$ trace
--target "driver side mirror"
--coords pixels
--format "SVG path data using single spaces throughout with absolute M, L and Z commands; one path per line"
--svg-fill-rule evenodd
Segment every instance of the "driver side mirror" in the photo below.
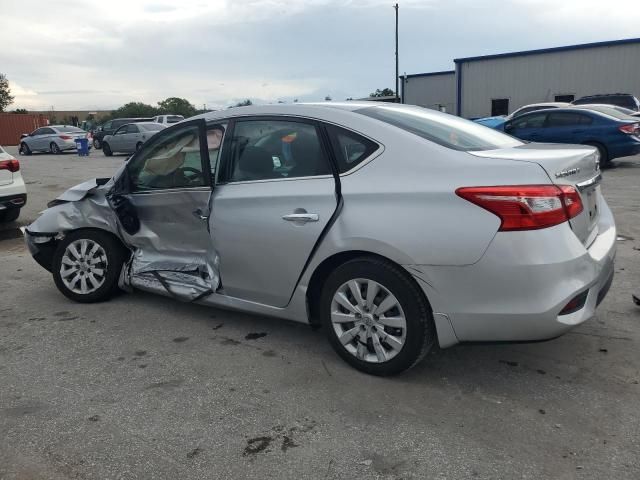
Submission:
M 511 122 L 507 122 L 504 126 L 504 130 L 505 132 L 509 132 L 509 131 L 513 130 L 513 124 Z
M 30 136 L 30 134 L 23 133 L 22 135 L 21 133 L 20 139 L 22 139 Z

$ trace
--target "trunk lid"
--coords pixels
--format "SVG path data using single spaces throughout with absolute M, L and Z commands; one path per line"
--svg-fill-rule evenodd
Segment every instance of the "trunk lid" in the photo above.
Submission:
M 601 194 L 599 185 L 601 178 L 597 151 L 594 147 L 577 145 L 549 144 L 530 143 L 519 147 L 493 150 L 468 152 L 476 156 L 500 159 L 505 159 L 536 163 L 542 167 L 554 184 L 574 186 L 580 194 L 583 205 L 583 211 L 578 215 L 570 220 L 571 229 L 585 246 L 589 246 L 598 234 L 597 225 L 599 215 L 598 208 L 599 198 Z

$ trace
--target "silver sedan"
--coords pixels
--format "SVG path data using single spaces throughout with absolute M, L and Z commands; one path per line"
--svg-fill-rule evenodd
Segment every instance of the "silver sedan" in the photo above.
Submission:
M 450 115 L 417 107 L 365 102 L 255 106 L 210 113 L 174 125 L 152 137 L 111 179 L 92 179 L 60 195 L 26 231 L 26 242 L 35 260 L 52 272 L 56 286 L 66 296 L 78 302 L 104 301 L 120 290 L 146 290 L 180 300 L 322 325 L 334 350 L 352 366 L 370 374 L 390 376 L 419 362 L 436 343 L 443 348 L 462 342 L 543 340 L 553 338 L 591 318 L 610 287 L 614 269 L 616 231 L 613 216 L 602 194 L 597 150 L 587 146 L 527 144 L 504 134 Z
M 139 149 L 146 141 L 159 131 L 164 129 L 167 126 L 153 122 L 138 122 L 123 125 L 116 130 L 113 135 L 108 135 L 103 138 L 102 143 L 102 149 L 105 156 L 112 156 L 114 152 L 127 153 L 132 153 Z
M 19 153 L 23 155 L 31 155 L 32 152 L 49 152 L 55 154 L 59 154 L 66 150 L 72 150 L 77 148 L 74 140 L 88 137 L 86 132 L 78 127 L 63 125 L 51 125 L 53 126 L 41 127 L 29 134 L 23 134 L 20 140 Z

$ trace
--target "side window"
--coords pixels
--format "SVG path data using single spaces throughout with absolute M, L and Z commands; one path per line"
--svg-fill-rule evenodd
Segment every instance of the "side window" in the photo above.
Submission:
M 40 135 L 46 135 L 55 134 L 55 132 L 53 129 L 49 128 L 43 128 L 42 127 Z
M 103 130 L 110 130 L 112 127 L 112 122 L 110 121 L 108 122 L 106 122 L 103 126 Z
M 568 112 L 554 112 L 549 114 L 549 117 L 547 125 L 549 127 L 570 127 L 580 125 L 584 116 L 578 113 Z
M 331 125 L 327 125 L 327 129 L 338 166 L 339 173 L 344 173 L 352 169 L 371 155 L 379 147 L 376 143 L 362 136 L 339 127 Z
M 539 128 L 543 127 L 546 118 L 546 114 L 542 113 L 537 114 L 530 114 L 524 117 L 520 117 L 512 122 L 512 128 L 514 129 L 535 128 Z
M 296 121 L 274 120 L 239 120 L 235 125 L 230 145 L 229 181 L 245 181 L 315 176 L 331 174 L 331 170 L 316 127 L 312 124 Z
M 126 128 L 126 133 L 129 134 L 139 133 L 139 129 L 137 125 L 133 124 L 129 124 Z
M 42 128 L 38 128 L 40 129 L 36 129 L 31 135 L 32 136 L 42 135 L 44 129 Z
M 144 191 L 158 189 L 199 187 L 207 185 L 208 173 L 203 169 L 204 160 L 201 155 L 199 126 L 191 125 L 178 130 L 174 130 L 167 134 L 158 134 L 162 137 L 155 142 L 131 160 L 128 166 L 133 191 Z
M 225 131 L 226 131 L 227 123 L 222 124 L 208 125 L 207 130 L 207 141 L 212 178 L 215 178 L 215 172 L 218 164 Z
M 122 135 L 127 133 L 127 131 L 126 127 L 120 127 L 122 128 L 118 128 L 113 134 L 114 135 Z

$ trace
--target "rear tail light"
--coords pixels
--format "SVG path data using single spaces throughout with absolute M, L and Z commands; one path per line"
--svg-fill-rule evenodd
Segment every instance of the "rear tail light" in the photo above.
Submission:
M 16 159 L 12 159 L 10 160 L 4 160 L 0 161 L 0 170 L 8 170 L 11 172 L 18 172 L 20 169 L 20 165 L 18 160 Z
M 512 231 L 541 229 L 560 224 L 578 215 L 584 208 L 579 194 L 574 187 L 566 185 L 561 186 L 551 185 L 521 185 L 517 186 L 465 187 L 456 190 L 457 195 L 491 212 L 501 219 L 500 231 Z
M 619 127 L 619 130 L 623 133 L 628 134 L 632 134 L 636 135 L 640 134 L 640 123 L 635 123 L 631 124 L 626 124 Z
M 68 135 L 60 135 L 59 138 L 63 140 L 70 140 L 74 137 L 72 137 Z

